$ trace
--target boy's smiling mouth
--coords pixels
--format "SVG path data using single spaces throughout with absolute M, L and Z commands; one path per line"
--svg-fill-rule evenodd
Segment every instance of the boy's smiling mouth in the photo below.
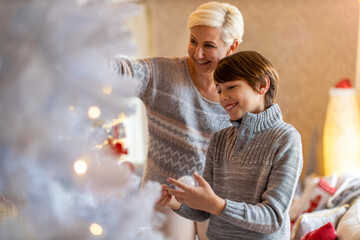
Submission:
M 235 107 L 238 103 L 231 103 L 233 104 L 229 104 L 225 106 L 225 109 L 228 111 Z

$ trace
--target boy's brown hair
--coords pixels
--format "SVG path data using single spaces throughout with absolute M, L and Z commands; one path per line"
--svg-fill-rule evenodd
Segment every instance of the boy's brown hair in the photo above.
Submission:
M 269 107 L 274 102 L 277 91 L 277 86 L 279 79 L 278 73 L 271 63 L 264 57 L 260 54 L 254 51 L 240 51 L 222 59 L 218 62 L 217 66 L 214 72 L 214 78 L 215 82 L 219 83 L 223 83 L 231 81 L 239 80 L 243 80 L 247 81 L 254 90 L 258 92 L 259 87 L 265 83 L 265 78 L 268 77 L 270 81 L 270 85 L 268 90 L 265 95 L 265 108 Z

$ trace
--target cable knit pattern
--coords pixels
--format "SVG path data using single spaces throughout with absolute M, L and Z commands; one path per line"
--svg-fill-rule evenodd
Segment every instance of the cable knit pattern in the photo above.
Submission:
M 303 161 L 302 156 L 301 137 L 294 127 L 284 122 L 278 105 L 274 104 L 262 113 L 258 114 L 247 113 L 240 123 L 236 122 L 232 126 L 215 133 L 210 142 L 203 176 L 211 185 L 215 193 L 226 201 L 226 206 L 222 214 L 217 216 L 190 208 L 183 204 L 177 212 L 178 214 L 197 221 L 203 221 L 210 217 L 210 221 L 207 233 L 208 239 L 283 239 L 290 240 L 290 221 L 288 212 L 302 168 Z
M 178 178 L 182 176 L 191 174 L 195 171 L 202 174 L 205 162 L 207 148 L 212 134 L 219 130 L 230 126 L 228 115 L 219 103 L 212 102 L 202 97 L 192 82 L 189 71 L 186 57 L 178 58 L 165 58 L 157 57 L 155 58 L 143 59 L 132 61 L 126 58 L 118 58 L 114 61 L 110 63 L 110 67 L 122 77 L 132 77 L 139 82 L 139 91 L 138 95 L 145 105 L 147 113 L 149 136 L 148 158 L 143 177 L 144 182 L 150 180 L 158 181 L 162 183 L 167 183 L 166 179 L 169 177 Z

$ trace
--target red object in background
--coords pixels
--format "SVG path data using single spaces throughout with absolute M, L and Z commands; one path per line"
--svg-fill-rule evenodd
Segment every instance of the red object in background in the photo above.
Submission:
M 117 143 L 111 145 L 111 148 L 114 154 L 117 155 L 128 154 L 128 153 L 127 149 L 123 148 L 123 145 L 121 143 L 117 142 Z
M 128 153 L 127 149 L 124 148 L 122 143 L 118 140 L 119 136 L 118 130 L 119 131 L 118 125 L 114 125 L 113 128 L 113 136 L 108 136 L 105 146 L 107 145 L 109 149 L 110 154 L 119 157 L 124 154 L 128 154 Z
M 124 162 L 121 162 L 120 166 L 127 167 L 128 167 L 129 170 L 133 173 L 135 173 L 135 166 L 132 162 L 126 161 L 122 161 Z
M 337 238 L 335 229 L 332 223 L 330 222 L 321 227 L 308 233 L 302 237 L 301 238 L 300 240 L 336 240 Z
M 352 87 L 351 84 L 351 82 L 349 78 L 345 78 L 343 79 L 338 83 L 335 85 L 335 88 L 340 88 L 347 89 Z

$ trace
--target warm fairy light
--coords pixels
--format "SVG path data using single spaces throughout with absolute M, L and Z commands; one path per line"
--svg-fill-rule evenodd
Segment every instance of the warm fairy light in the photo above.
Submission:
M 103 229 L 100 225 L 96 223 L 92 223 L 90 227 L 90 231 L 93 235 L 98 236 L 102 235 L 103 231 Z
M 82 175 L 86 173 L 87 169 L 87 164 L 84 160 L 81 159 L 77 160 L 74 164 L 74 168 L 75 172 L 79 175 Z
M 100 115 L 101 112 L 100 111 L 99 107 L 95 106 L 93 106 L 88 109 L 88 113 L 89 117 L 93 119 L 97 119 Z
M 107 86 L 103 87 L 102 91 L 106 94 L 110 94 L 112 91 L 112 87 L 110 86 Z
M 69 106 L 69 110 L 72 111 L 75 109 L 74 106 L 70 105 L 72 106 Z

